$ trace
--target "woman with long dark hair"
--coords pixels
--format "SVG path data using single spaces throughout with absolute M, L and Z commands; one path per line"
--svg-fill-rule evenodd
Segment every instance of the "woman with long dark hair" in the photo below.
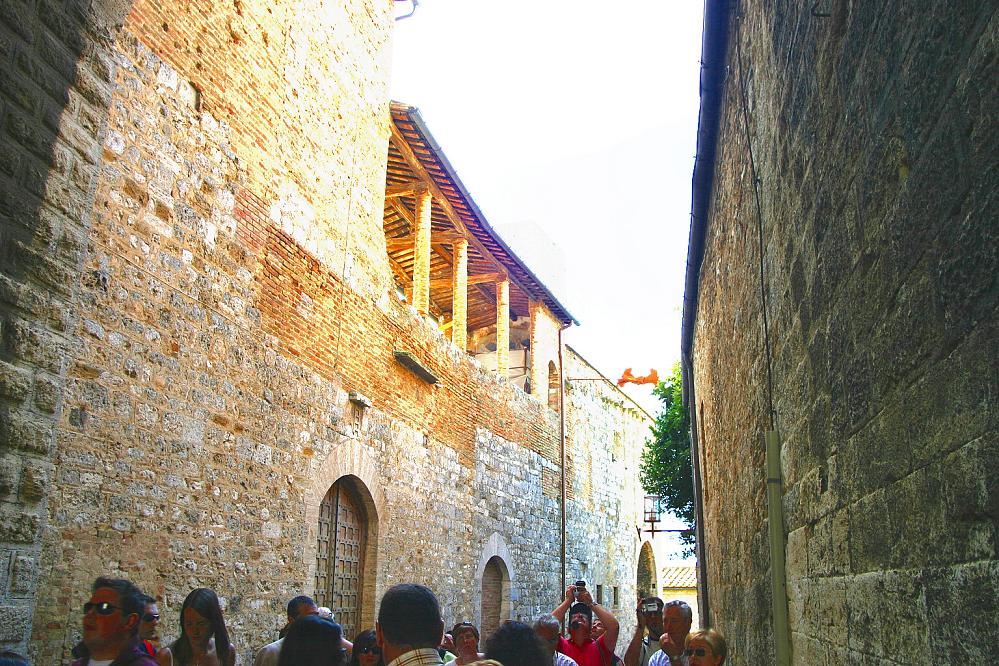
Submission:
M 315 615 L 309 615 L 298 618 L 291 624 L 282 644 L 278 666 L 345 666 L 347 662 L 346 651 L 341 645 L 342 631 L 340 625 L 332 621 L 321 618 Z
M 235 648 L 231 643 L 224 621 L 218 597 L 213 590 L 206 588 L 199 588 L 192 591 L 185 599 L 181 609 L 180 618 L 181 634 L 170 647 L 161 649 L 155 658 L 160 666 L 235 666 Z
M 378 646 L 376 640 L 376 634 L 374 630 L 369 629 L 364 631 L 357 635 L 353 642 L 353 648 L 351 653 L 350 666 L 385 666 L 381 650 Z

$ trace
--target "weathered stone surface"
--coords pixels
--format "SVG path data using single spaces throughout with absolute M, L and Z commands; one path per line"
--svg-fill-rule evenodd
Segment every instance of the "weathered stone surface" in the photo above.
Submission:
M 0 606 L 0 641 L 7 642 L 15 642 L 20 641 L 28 626 L 31 618 L 31 608 L 27 606 L 6 606 Z
M 23 400 L 28 392 L 31 383 L 30 374 L 25 370 L 4 362 L 0 360 L 0 397 L 8 398 L 15 401 L 19 401 Z
M 995 628 L 994 569 L 999 547 L 995 434 L 999 423 L 999 339 L 996 168 L 999 140 L 995 78 L 999 24 L 992 4 L 933 2 L 899 11 L 864 3 L 832 2 L 825 18 L 794 4 L 744 6 L 733 21 L 713 195 L 700 278 L 694 344 L 695 392 L 704 467 L 709 596 L 716 625 L 730 637 L 732 664 L 772 663 L 768 550 L 753 547 L 765 540 L 767 527 L 761 434 L 769 425 L 757 220 L 740 89 L 744 84 L 762 211 L 764 285 L 772 353 L 773 405 L 781 439 L 789 600 L 795 663 L 927 663 L 930 659 L 988 662 Z M 974 617 L 948 610 L 962 589 L 974 597 Z

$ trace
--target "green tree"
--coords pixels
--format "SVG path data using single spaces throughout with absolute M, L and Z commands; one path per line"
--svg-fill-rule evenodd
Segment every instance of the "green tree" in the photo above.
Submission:
M 640 482 L 647 493 L 657 495 L 661 498 L 660 506 L 676 515 L 690 529 L 694 528 L 696 515 L 694 506 L 689 415 L 682 401 L 682 377 L 680 364 L 676 363 L 668 377 L 657 384 L 653 391 L 663 404 L 651 430 L 654 439 L 647 441 L 641 457 L 640 468 Z M 695 542 L 693 533 L 681 533 L 680 542 L 692 549 Z

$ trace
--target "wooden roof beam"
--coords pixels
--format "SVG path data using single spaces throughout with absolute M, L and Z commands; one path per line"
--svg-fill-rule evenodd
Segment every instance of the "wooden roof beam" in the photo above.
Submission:
M 395 198 L 403 196 L 410 196 L 422 193 L 426 190 L 428 186 L 425 182 L 417 180 L 399 184 L 394 184 L 386 186 L 385 195 L 385 199 Z
M 491 264 L 500 271 L 506 271 L 506 267 L 473 235 L 469 231 L 449 200 L 430 175 L 411 147 L 394 121 L 391 124 L 391 134 L 390 141 L 395 147 L 418 179 L 428 184 L 432 195 L 438 202 L 440 206 L 457 231 L 466 237 L 471 247 L 475 248 L 487 262 Z M 509 281 L 529 297 L 533 293 L 511 275 Z

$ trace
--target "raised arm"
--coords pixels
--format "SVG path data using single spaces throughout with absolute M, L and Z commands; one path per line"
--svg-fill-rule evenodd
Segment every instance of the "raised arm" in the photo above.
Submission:
M 563 601 L 550 613 L 559 621 L 560 625 L 565 626 L 565 614 L 575 600 L 575 585 L 569 585 L 566 589 Z
M 607 648 L 612 654 L 615 650 L 619 632 L 619 623 L 611 612 L 601 605 L 594 602 L 589 591 L 585 590 L 580 593 L 578 601 L 588 604 L 596 617 L 602 622 L 605 628 L 605 633 L 602 637 Z
M 641 654 L 641 649 L 646 627 L 645 617 L 642 611 L 642 599 L 639 598 L 636 614 L 637 618 L 636 626 L 634 634 L 624 655 L 623 660 L 625 666 L 638 666 Z

